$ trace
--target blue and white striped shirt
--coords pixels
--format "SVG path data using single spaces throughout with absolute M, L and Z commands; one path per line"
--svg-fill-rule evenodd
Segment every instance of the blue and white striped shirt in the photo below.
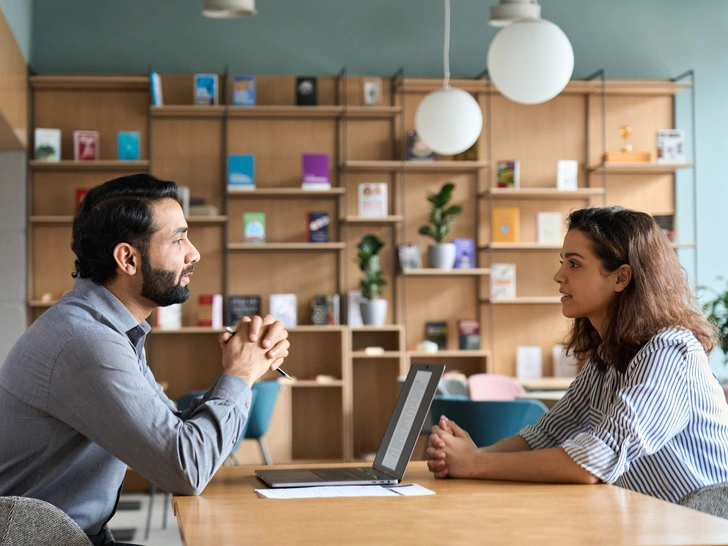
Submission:
M 534 425 L 526 427 L 518 433 L 534 450 L 560 446 L 577 463 L 602 481 L 673 502 L 702 486 L 728 481 L 728 407 L 722 388 L 711 372 L 705 352 L 691 332 L 673 329 L 656 334 L 634 357 L 623 375 L 613 368 L 600 372 L 592 361 L 588 362 L 573 382 L 564 397 Z

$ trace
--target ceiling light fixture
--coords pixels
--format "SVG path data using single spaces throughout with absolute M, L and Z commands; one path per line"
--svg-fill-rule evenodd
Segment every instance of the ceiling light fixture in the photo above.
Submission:
M 491 26 L 505 26 L 496 34 L 489 47 L 487 63 L 489 75 L 493 83 L 500 93 L 515 102 L 526 104 L 536 104 L 546 102 L 560 93 L 568 83 L 573 73 L 574 59 L 573 49 L 568 38 L 558 26 L 540 18 L 540 6 L 533 0 L 501 0 L 500 5 L 491 7 Z
M 203 10 L 203 15 L 212 18 L 227 18 L 240 17 L 257 14 L 255 7 L 255 0 L 205 0 L 205 6 Z
M 419 136 L 431 149 L 440 154 L 447 155 L 456 154 L 466 150 L 475 143 L 482 129 L 482 114 L 478 102 L 467 92 L 461 89 L 450 87 L 449 56 L 450 24 L 450 0 L 445 0 L 445 34 L 443 55 L 444 59 L 444 76 L 443 89 L 428 94 L 420 103 L 415 113 L 415 127 Z

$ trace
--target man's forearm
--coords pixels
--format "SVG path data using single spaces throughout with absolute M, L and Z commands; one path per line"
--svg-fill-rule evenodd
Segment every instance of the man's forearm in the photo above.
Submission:
M 479 451 L 486 452 L 509 452 L 530 451 L 531 448 L 524 438 L 517 436 L 512 436 L 503 439 L 492 445 L 480 448 Z
M 551 448 L 542 450 L 509 452 L 480 451 L 476 456 L 476 463 L 472 469 L 472 478 L 479 478 L 495 480 L 524 481 L 534 482 L 591 484 L 598 483 L 598 479 L 573 461 L 562 448 Z

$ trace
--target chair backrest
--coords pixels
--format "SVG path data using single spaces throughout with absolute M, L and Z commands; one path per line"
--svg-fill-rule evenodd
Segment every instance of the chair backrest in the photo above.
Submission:
M 35 546 L 91 546 L 91 542 L 82 529 L 63 511 L 50 503 L 32 498 L 12 497 L 0 497 L 0 546 L 11 546 L 25 544 L 31 544 Z
M 488 401 L 479 401 L 443 398 L 435 398 L 432 403 L 430 413 L 434 423 L 438 423 L 441 415 L 446 416 L 468 432 L 475 443 L 479 447 L 491 445 L 504 438 L 514 435 L 527 425 L 534 424 L 547 409 L 542 402 L 534 400 Z
M 253 385 L 253 391 L 256 397 L 255 402 L 251 407 L 249 422 L 245 436 L 245 438 L 252 438 L 256 439 L 264 436 L 267 432 L 280 388 L 278 381 L 272 380 L 258 382 Z
M 728 519 L 728 482 L 719 484 L 711 485 L 700 488 L 690 493 L 678 501 L 680 505 L 726 519 Z
M 470 400 L 513 400 L 520 394 L 526 393 L 524 387 L 515 379 L 511 377 L 502 375 L 481 373 L 483 374 L 475 374 L 468 377 L 468 392 Z

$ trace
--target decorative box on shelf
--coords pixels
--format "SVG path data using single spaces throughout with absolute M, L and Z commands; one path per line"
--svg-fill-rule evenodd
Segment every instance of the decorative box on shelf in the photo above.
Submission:
M 604 154 L 603 159 L 604 163 L 651 163 L 651 153 L 646 151 L 609 151 Z

